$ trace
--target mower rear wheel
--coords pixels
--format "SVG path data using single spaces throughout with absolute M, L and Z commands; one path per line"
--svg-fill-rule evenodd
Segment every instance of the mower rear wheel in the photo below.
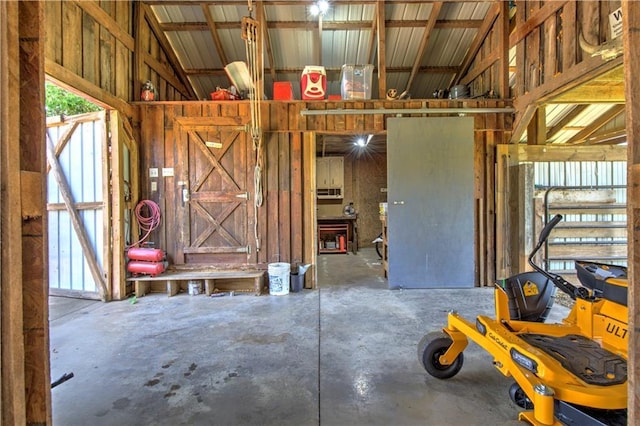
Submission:
M 439 359 L 448 349 L 452 345 L 453 341 L 447 334 L 440 332 L 426 334 L 421 340 L 418 346 L 418 357 L 425 370 L 431 375 L 439 379 L 448 379 L 455 376 L 459 372 L 462 367 L 464 358 L 463 353 L 460 353 L 452 363 L 448 365 L 441 364 Z
M 521 408 L 528 410 L 532 410 L 534 407 L 533 403 L 518 383 L 513 383 L 509 389 L 509 395 L 512 402 Z

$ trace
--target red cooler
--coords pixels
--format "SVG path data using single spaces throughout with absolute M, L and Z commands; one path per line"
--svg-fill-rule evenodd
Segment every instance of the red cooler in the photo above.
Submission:
M 301 80 L 301 96 L 303 100 L 320 100 L 325 99 L 326 91 L 326 75 L 325 68 L 321 66 L 305 66 L 302 73 Z

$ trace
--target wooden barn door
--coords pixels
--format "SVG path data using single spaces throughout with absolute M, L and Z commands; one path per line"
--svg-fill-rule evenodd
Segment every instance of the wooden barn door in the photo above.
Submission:
M 62 120 L 49 119 L 47 125 L 46 143 L 48 166 L 47 198 L 48 220 L 49 279 L 50 293 L 71 296 L 108 300 L 111 296 L 107 284 L 109 280 L 109 251 L 108 198 L 109 190 L 107 140 L 104 112 L 66 117 Z
M 176 263 L 200 263 L 220 265 L 235 265 L 248 263 L 255 254 L 255 248 L 251 248 L 253 229 L 250 224 L 254 223 L 253 194 L 253 173 L 255 162 L 250 139 L 245 128 L 237 117 L 219 117 L 195 120 L 186 118 L 177 119 L 178 162 L 177 197 L 177 223 L 182 225 L 178 246 Z

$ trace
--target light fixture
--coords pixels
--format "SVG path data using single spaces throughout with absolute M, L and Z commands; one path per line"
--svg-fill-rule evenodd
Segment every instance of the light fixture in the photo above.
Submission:
M 374 135 L 369 135 L 365 138 L 364 136 L 360 136 L 355 140 L 354 145 L 363 148 L 367 146 L 371 140 L 373 136 Z
M 316 16 L 322 16 L 326 14 L 328 12 L 329 8 L 329 4 L 327 0 L 320 0 L 310 6 L 310 14 L 315 17 Z

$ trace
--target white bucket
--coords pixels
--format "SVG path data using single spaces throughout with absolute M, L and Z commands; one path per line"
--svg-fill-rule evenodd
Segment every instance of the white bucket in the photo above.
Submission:
M 189 282 L 188 280 L 188 294 L 192 296 L 194 295 L 198 295 L 202 293 L 202 283 L 199 281 L 194 280 L 190 280 Z
M 285 295 L 289 294 L 290 282 L 290 263 L 272 263 L 268 265 L 269 285 L 269 291 L 270 295 Z

